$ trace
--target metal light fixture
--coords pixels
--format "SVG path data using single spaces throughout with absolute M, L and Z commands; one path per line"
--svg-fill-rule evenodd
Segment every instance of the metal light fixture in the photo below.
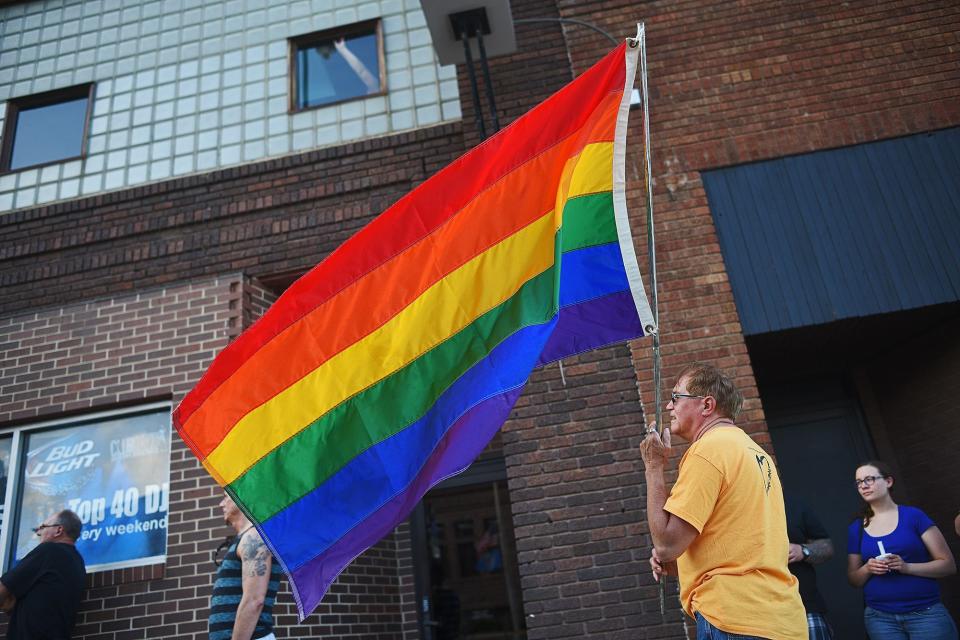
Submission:
M 421 4 L 438 58 L 441 65 L 460 64 L 466 62 L 465 51 L 461 40 L 462 30 L 453 28 L 456 22 L 461 28 L 466 20 L 467 26 L 479 16 L 484 28 L 482 32 L 483 44 L 488 58 L 513 53 L 517 48 L 512 15 L 509 0 L 421 0 Z M 470 53 L 477 58 L 481 55 L 478 43 L 474 42 Z
M 510 54 L 517 49 L 509 0 L 420 0 L 440 64 L 454 64 L 465 63 L 470 82 L 478 129 L 482 140 L 486 138 L 486 130 L 473 61 L 475 56 L 480 60 L 494 133 L 500 129 L 495 100 L 487 57 Z

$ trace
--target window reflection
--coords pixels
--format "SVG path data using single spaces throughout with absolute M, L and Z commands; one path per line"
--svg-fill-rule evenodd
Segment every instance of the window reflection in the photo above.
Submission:
M 296 81 L 296 108 L 301 109 L 339 102 L 379 93 L 382 89 L 381 69 L 377 25 L 374 23 L 352 33 L 338 32 L 321 34 L 314 38 L 309 37 L 296 41 L 295 47 Z
M 19 108 L 14 126 L 13 145 L 9 169 L 15 170 L 31 166 L 44 164 L 75 157 L 82 155 L 84 133 L 88 101 L 88 96 L 45 105 Z

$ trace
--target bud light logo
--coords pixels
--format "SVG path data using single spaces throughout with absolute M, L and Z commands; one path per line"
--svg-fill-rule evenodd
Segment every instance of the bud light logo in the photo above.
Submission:
M 94 451 L 94 440 L 82 440 L 74 443 L 58 444 L 34 452 L 27 464 L 26 477 L 35 489 L 48 496 L 57 496 L 76 491 L 86 483 L 97 468 L 95 464 L 101 453 Z

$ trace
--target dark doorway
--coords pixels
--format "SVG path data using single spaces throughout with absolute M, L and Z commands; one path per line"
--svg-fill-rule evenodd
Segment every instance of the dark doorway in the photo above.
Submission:
M 411 521 L 413 528 L 414 559 L 417 571 L 422 633 L 425 640 L 525 640 L 526 635 L 510 503 L 502 457 L 490 456 L 479 460 L 463 474 L 449 479 L 427 494 Z
M 817 585 L 829 609 L 828 616 L 837 638 L 864 638 L 862 592 L 849 586 L 846 577 L 847 551 L 847 527 L 860 502 L 853 485 L 853 470 L 859 462 L 872 457 L 872 447 L 856 401 L 841 382 L 817 380 L 763 388 L 765 412 L 785 492 L 806 504 L 827 529 L 834 546 L 834 557 L 817 568 Z
M 885 314 L 747 337 L 747 345 L 786 491 L 796 492 L 828 527 L 835 546 L 835 559 L 818 571 L 818 583 L 835 619 L 848 618 L 856 631 L 836 635 L 841 638 L 862 638 L 860 619 L 863 607 L 862 592 L 848 587 L 845 576 L 846 536 L 836 527 L 849 523 L 860 502 L 852 482 L 857 463 L 876 457 L 890 464 L 897 475 L 897 502 L 921 507 L 947 534 L 957 512 L 955 498 L 941 487 L 953 485 L 955 448 L 950 439 L 958 412 L 953 403 L 943 400 L 943 389 L 956 388 L 960 346 L 954 329 L 960 320 L 960 302 L 891 314 Z M 944 602 L 954 615 L 958 608 L 954 579 L 939 580 Z M 956 537 L 945 535 L 959 558 Z M 917 446 L 937 442 L 943 446 Z

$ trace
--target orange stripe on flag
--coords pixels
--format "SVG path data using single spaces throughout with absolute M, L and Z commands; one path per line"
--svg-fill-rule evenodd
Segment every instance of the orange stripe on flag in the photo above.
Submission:
M 613 141 L 615 120 L 608 114 L 618 109 L 620 97 L 617 93 L 603 98 L 594 113 L 594 122 L 583 128 L 579 135 L 565 139 L 509 173 L 480 193 L 442 226 L 377 269 L 367 274 L 285 329 L 239 366 L 233 374 L 219 385 L 183 424 L 196 453 L 202 458 L 208 455 L 243 416 L 313 371 L 337 353 L 368 335 L 412 302 L 432 285 L 474 257 L 513 234 L 553 208 L 557 195 L 557 186 L 568 160 L 590 143 Z

